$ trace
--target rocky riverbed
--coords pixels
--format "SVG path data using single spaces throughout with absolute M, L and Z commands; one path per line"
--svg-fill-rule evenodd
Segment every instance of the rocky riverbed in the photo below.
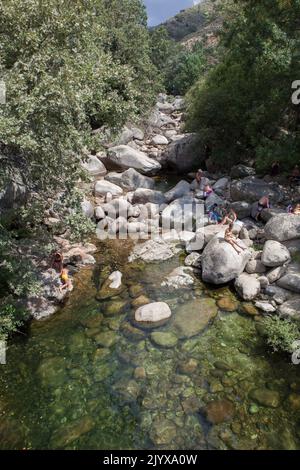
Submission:
M 164 262 L 127 261 L 133 245 L 126 241 L 107 241 L 100 243 L 94 268 L 84 267 L 75 277 L 75 287 L 63 309 L 47 320 L 32 322 L 25 336 L 18 337 L 9 345 L 7 361 L 0 378 L 1 406 L 1 448 L 128 449 L 296 449 L 300 447 L 300 406 L 299 397 L 300 389 L 298 367 L 280 356 L 270 355 L 257 331 L 259 320 L 258 312 L 251 304 L 238 300 L 232 291 L 226 287 L 207 288 L 195 273 L 187 271 L 194 283 L 174 289 L 173 283 L 163 285 L 166 280 L 181 275 L 177 268 L 185 259 L 184 249 Z M 136 312 L 145 305 L 161 302 L 170 307 L 162 319 L 160 308 L 156 323 L 142 322 Z M 122 272 L 122 288 L 112 296 L 102 287 L 112 270 Z
M 184 102 L 161 95 L 151 117 L 139 128 L 128 125 L 114 142 L 105 142 L 105 151 L 95 155 L 89 155 L 83 163 L 90 176 L 90 183 L 82 185 L 87 194 L 82 206 L 83 213 L 97 223 L 94 244 L 72 245 L 58 232 L 55 240 L 74 275 L 75 287 L 61 310 L 56 276 L 45 263 L 38 271 L 43 280 L 43 295 L 30 300 L 34 318 L 45 320 L 32 322 L 26 337 L 19 337 L 9 346 L 8 359 L 0 384 L 3 400 L 0 404 L 2 448 L 75 448 L 266 449 L 296 449 L 300 447 L 300 389 L 297 366 L 290 363 L 289 359 L 270 355 L 260 335 L 260 319 L 267 314 L 284 315 L 298 320 L 300 308 L 300 216 L 287 214 L 285 208 L 293 193 L 279 182 L 257 177 L 252 167 L 239 164 L 226 174 L 204 172 L 214 191 L 205 201 L 197 197 L 191 185 L 195 169 L 205 164 L 205 155 L 197 136 L 182 134 Z M 234 209 L 239 218 L 233 230 L 243 251 L 240 255 L 224 239 L 225 226 L 209 224 L 208 209 L 214 203 Z M 264 210 L 260 223 L 251 218 L 252 205 L 265 194 L 271 195 L 272 208 Z M 178 229 L 184 208 L 186 225 Z M 58 309 L 57 315 L 44 319 Z M 24 404 L 23 396 L 32 397 Z

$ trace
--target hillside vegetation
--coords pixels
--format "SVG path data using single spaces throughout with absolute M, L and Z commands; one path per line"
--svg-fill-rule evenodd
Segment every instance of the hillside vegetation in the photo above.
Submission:
M 228 1 L 226 5 L 225 20 L 218 52 L 218 65 L 211 70 L 208 75 L 200 77 L 196 84 L 188 94 L 188 117 L 187 130 L 198 132 L 206 145 L 211 149 L 213 160 L 219 165 L 229 164 L 243 160 L 254 159 L 259 170 L 267 170 L 273 161 L 279 160 L 287 171 L 299 162 L 300 140 L 300 109 L 292 103 L 292 82 L 300 77 L 299 44 L 300 37 L 299 32 L 300 0 L 283 0 L 269 1 L 239 0 L 234 2 Z
M 178 42 L 182 42 L 184 44 L 193 44 L 200 40 L 209 41 L 212 35 L 213 37 L 219 28 L 222 22 L 221 7 L 225 0 L 204 0 L 202 3 L 181 11 L 179 13 L 162 24 L 163 27 L 167 30 L 169 37 Z

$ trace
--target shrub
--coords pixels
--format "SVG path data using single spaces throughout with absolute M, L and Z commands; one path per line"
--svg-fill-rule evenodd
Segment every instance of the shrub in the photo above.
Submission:
M 300 333 L 299 329 L 296 324 L 292 321 L 288 319 L 282 318 L 278 316 L 266 316 L 262 321 L 264 333 L 266 336 L 267 343 L 272 349 L 275 352 L 279 351 L 284 352 L 291 353 L 293 352 L 292 343 L 300 339 Z

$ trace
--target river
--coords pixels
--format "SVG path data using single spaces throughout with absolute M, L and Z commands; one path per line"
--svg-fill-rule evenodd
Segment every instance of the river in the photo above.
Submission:
M 227 286 L 212 290 L 197 279 L 193 288 L 172 293 L 161 287 L 162 280 L 174 268 L 183 263 L 185 253 L 180 253 L 170 260 L 160 264 L 126 263 L 132 245 L 126 241 L 107 241 L 99 244 L 96 267 L 82 269 L 75 277 L 75 288 L 61 312 L 44 321 L 33 321 L 24 335 L 19 335 L 9 342 L 6 366 L 1 365 L 0 392 L 0 449 L 267 449 L 300 449 L 299 393 L 300 389 L 299 366 L 292 365 L 290 360 L 270 353 L 258 333 L 255 319 L 241 312 L 241 305 Z M 165 301 L 170 305 L 173 315 L 169 322 L 154 330 L 138 328 L 132 322 L 134 311 L 141 301 L 141 295 L 153 301 Z M 217 316 L 197 335 L 178 335 L 178 320 L 186 312 L 200 312 L 220 298 L 224 298 L 227 311 L 219 309 Z M 118 297 L 108 301 L 96 301 L 97 289 L 107 275 L 117 269 L 121 271 L 127 288 Z M 152 335 L 154 331 L 170 333 L 162 336 Z

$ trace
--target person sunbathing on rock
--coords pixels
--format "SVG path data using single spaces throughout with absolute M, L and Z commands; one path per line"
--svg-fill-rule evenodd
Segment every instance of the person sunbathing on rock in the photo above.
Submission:
M 235 236 L 233 233 L 233 223 L 230 223 L 228 227 L 225 232 L 224 238 L 235 250 L 238 254 L 243 253 L 241 252 L 245 250 L 245 248 L 239 245 Z
M 61 272 L 60 277 L 62 284 L 60 288 L 62 290 L 67 289 L 68 291 L 72 291 L 73 289 L 73 285 L 71 280 L 69 277 L 69 272 L 66 266 L 64 266 Z

